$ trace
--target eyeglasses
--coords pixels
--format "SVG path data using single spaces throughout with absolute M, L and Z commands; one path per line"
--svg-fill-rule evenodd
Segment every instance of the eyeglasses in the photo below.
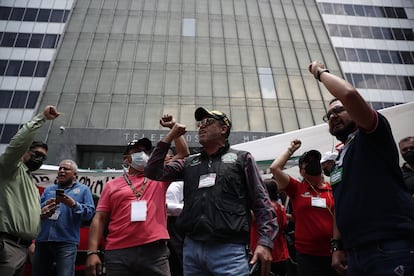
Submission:
M 45 161 L 47 158 L 48 157 L 41 152 L 37 151 L 31 151 L 33 150 L 29 151 L 33 154 L 36 159 L 40 159 L 41 161 Z
M 329 120 L 332 116 L 332 115 L 336 115 L 336 116 L 346 110 L 345 109 L 343 106 L 337 106 L 327 112 L 327 114 L 322 117 L 324 118 L 322 118 L 324 122 L 328 122 Z
M 72 171 L 73 169 L 72 168 L 64 167 L 59 167 L 58 171 L 62 170 L 67 171 Z
M 202 126 L 206 127 L 213 124 L 213 123 L 217 121 L 216 119 L 209 117 L 207 118 L 205 118 L 200 121 L 197 122 L 197 127 L 201 127 Z

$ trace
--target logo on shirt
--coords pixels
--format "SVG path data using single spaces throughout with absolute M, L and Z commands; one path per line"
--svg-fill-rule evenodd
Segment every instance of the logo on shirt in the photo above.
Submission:
M 228 153 L 224 154 L 221 158 L 222 162 L 225 163 L 235 163 L 235 162 L 237 159 L 237 154 L 233 153 Z
M 74 194 L 79 194 L 80 193 L 80 189 L 79 188 L 75 188 L 73 191 Z

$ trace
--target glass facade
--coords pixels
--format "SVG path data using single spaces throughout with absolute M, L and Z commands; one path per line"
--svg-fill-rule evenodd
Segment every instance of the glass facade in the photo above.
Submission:
M 414 101 L 414 1 L 385 1 L 373 0 L 368 5 L 366 1 L 361 0 L 351 1 L 345 1 L 319 0 L 318 5 L 342 69 L 347 80 L 351 82 L 371 104 L 374 108 L 379 109 L 407 102 Z
M 192 147 L 198 147 L 194 117 L 194 109 L 199 106 L 223 111 L 232 119 L 233 125 L 230 141 L 234 143 L 298 129 L 321 123 L 326 104 L 331 97 L 313 78 L 307 71 L 308 63 L 313 59 L 323 60 L 334 74 L 343 75 L 322 21 L 315 1 L 199 0 L 106 0 L 85 0 L 76 2 L 45 88 L 40 105 L 55 104 L 64 115 L 52 123 L 52 127 L 42 129 L 42 136 L 47 138 L 53 150 L 53 144 L 63 140 L 67 145 L 59 148 L 57 156 L 70 154 L 80 159 L 92 160 L 85 145 L 98 145 L 96 156 L 107 146 L 122 146 L 134 135 L 151 135 L 154 142 L 167 132 L 159 127 L 159 119 L 164 113 L 173 114 L 178 121 L 186 124 L 188 131 L 187 140 Z M 62 134 L 59 130 L 60 125 L 65 126 L 66 132 Z M 88 161 L 86 165 L 93 167 L 94 162 Z

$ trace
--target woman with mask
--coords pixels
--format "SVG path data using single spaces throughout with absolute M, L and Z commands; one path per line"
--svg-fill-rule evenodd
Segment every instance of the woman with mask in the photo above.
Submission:
M 311 150 L 304 153 L 299 159 L 299 172 L 303 179 L 300 181 L 283 172 L 284 167 L 291 156 L 301 145 L 301 140 L 295 139 L 291 143 L 289 148 L 274 160 L 270 168 L 280 190 L 285 192 L 291 198 L 295 220 L 295 244 L 299 274 L 300 276 L 323 275 L 337 275 L 335 271 L 331 267 L 331 260 L 330 241 L 332 237 L 333 223 L 334 202 L 331 188 L 328 182 L 324 181 L 320 162 L 321 158 L 320 152 L 315 150 Z

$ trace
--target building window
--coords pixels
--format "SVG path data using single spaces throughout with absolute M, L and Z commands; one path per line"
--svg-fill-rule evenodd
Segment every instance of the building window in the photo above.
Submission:
M 182 30 L 182 34 L 183 36 L 187 36 L 194 37 L 195 35 L 195 26 L 196 20 L 193 18 L 184 18 L 183 21 Z
M 262 98 L 265 99 L 276 99 L 276 92 L 274 84 L 274 81 L 271 68 L 259 67 L 258 70 L 259 79 L 261 91 Z
M 34 108 L 40 93 L 40 91 L 24 91 L 0 90 L 0 108 L 21 108 L 30 109 Z
M 33 76 L 33 72 L 35 77 L 46 77 L 46 75 L 50 65 L 50 61 L 39 61 L 35 62 L 35 65 L 32 61 L 12 60 L 0 60 L 0 75 L 13 76 Z
M 19 128 L 19 125 L 17 124 L 0 124 L 0 131 L 1 135 L 0 139 L 0 143 L 4 144 L 8 144 L 13 136 L 15 135 Z

